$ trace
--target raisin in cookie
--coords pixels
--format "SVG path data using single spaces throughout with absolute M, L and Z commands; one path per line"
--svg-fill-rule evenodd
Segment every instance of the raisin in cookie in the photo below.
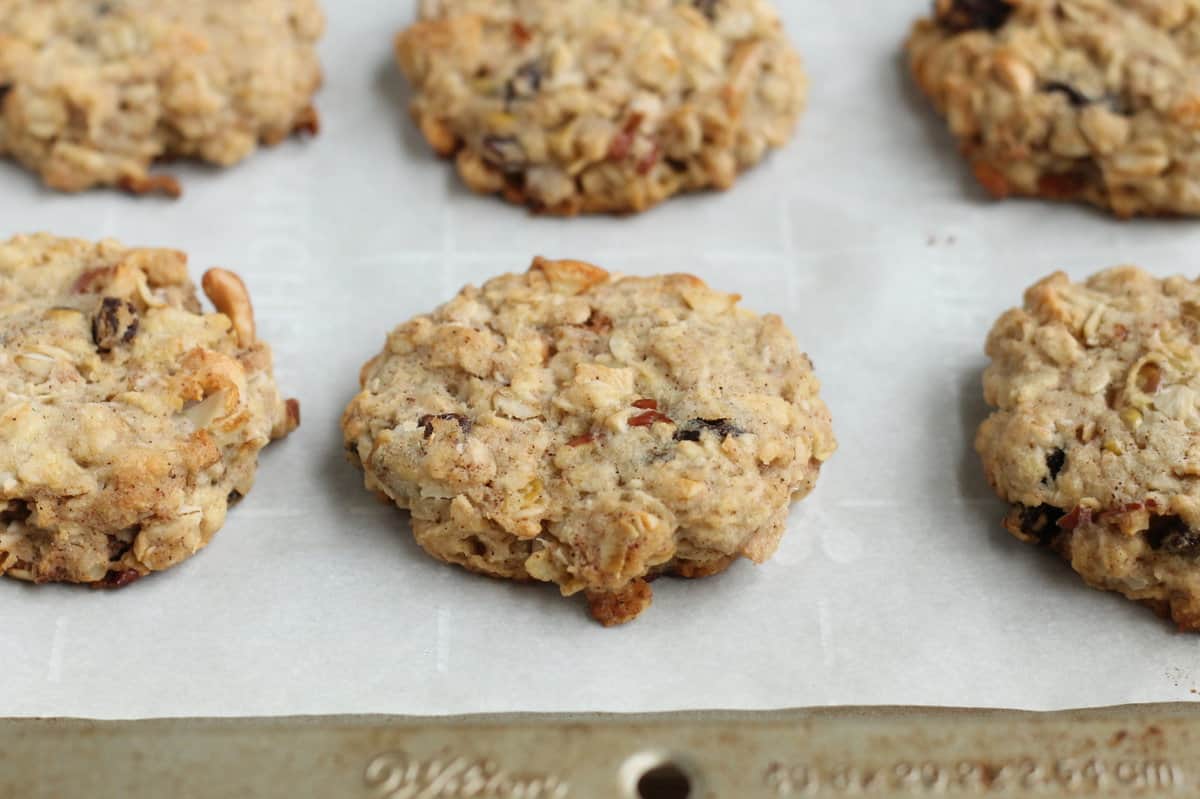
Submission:
M 937 0 L 934 17 L 917 23 L 907 47 L 917 82 L 946 118 L 980 182 L 994 196 L 1024 195 L 1092 203 L 1122 216 L 1200 214 L 1200 0 Z
M 0 0 L 0 154 L 7 154 L 40 175 L 48 187 L 73 192 L 113 184 L 136 193 L 160 192 L 177 197 L 180 184 L 168 175 L 148 175 L 149 165 L 162 158 L 188 157 L 228 167 L 250 155 L 260 143 L 275 144 L 297 130 L 316 131 L 318 119 L 310 101 L 322 78 L 314 47 L 325 23 L 314 0 Z
M 0 573 L 35 582 L 60 581 L 119 587 L 145 574 L 175 565 L 205 546 L 224 520 L 229 502 L 247 493 L 253 482 L 259 449 L 298 425 L 298 404 L 280 399 L 273 379 L 270 348 L 256 339 L 250 303 L 240 279 L 228 271 L 211 270 L 202 285 L 221 313 L 203 313 L 188 278 L 185 255 L 171 250 L 127 249 L 112 241 L 93 243 L 38 235 L 18 237 L 0 245 L 0 526 Z
M 424 136 L 440 155 L 455 157 L 462 180 L 479 193 L 496 193 L 542 212 L 568 215 L 583 212 L 639 212 L 681 192 L 732 186 L 739 172 L 759 162 L 769 150 L 787 143 L 805 103 L 806 83 L 799 57 L 786 40 L 777 15 L 766 0 L 423 0 L 420 21 L 396 39 L 397 59 L 417 91 L 411 109 Z
M 1056 550 L 1090 584 L 1151 605 L 1187 631 L 1200 629 L 1200 282 L 1179 277 L 1159 280 L 1132 266 L 1103 272 L 1078 285 L 1058 273 L 1028 289 L 1023 307 L 1005 313 L 990 334 L 987 347 L 992 363 L 984 377 L 986 400 L 997 409 L 981 426 L 976 443 L 991 485 L 1013 506 L 1004 524 L 1017 538 Z
M 594 616 L 608 626 L 633 619 L 651 602 L 647 580 L 663 573 L 695 578 L 719 573 L 742 555 L 760 563 L 774 553 L 785 527 L 789 502 L 807 495 L 836 445 L 811 366 L 778 316 L 759 316 L 737 306 L 739 297 L 714 291 L 687 274 L 647 278 L 618 277 L 583 262 L 537 260 L 527 274 L 501 276 L 479 288 L 469 287 L 430 315 L 419 316 L 391 332 L 385 351 L 364 366 L 361 391 L 345 411 L 343 426 L 349 456 L 365 470 L 367 487 L 411 512 L 415 539 L 432 556 L 491 576 L 558 583 L 564 595 L 586 592 Z

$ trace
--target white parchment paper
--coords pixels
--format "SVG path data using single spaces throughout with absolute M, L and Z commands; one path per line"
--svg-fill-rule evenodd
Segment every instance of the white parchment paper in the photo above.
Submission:
M 289 142 L 230 171 L 178 167 L 187 194 L 177 203 L 97 191 L 77 198 L 49 193 L 16 166 L 0 165 L 0 235 L 37 230 L 186 249 L 195 273 L 215 264 L 239 270 L 252 290 L 261 334 L 275 346 L 279 382 L 304 405 L 301 430 L 263 456 L 258 484 L 206 550 L 180 567 L 114 593 L 0 580 L 0 716 L 132 717 L 366 712 L 420 714 L 508 711 L 645 711 L 722 707 L 751 709 L 851 703 L 1005 706 L 1037 709 L 1193 698 L 1200 684 L 1200 637 L 1179 635 L 1140 606 L 1089 589 L 1052 557 L 1009 539 L 970 445 L 984 412 L 979 385 L 984 335 L 1031 281 L 1059 268 L 1079 277 L 1104 266 L 1133 261 L 1160 273 L 1200 273 L 1200 230 L 1194 222 L 1117 222 L 1087 209 L 1033 202 L 989 203 L 971 182 L 948 137 L 905 78 L 899 44 L 925 0 L 779 0 L 790 34 L 805 53 L 814 87 L 799 138 L 728 192 L 677 200 L 638 218 L 541 219 L 466 191 L 421 142 L 402 109 L 409 92 L 391 62 L 390 35 L 414 18 L 413 0 L 326 0 L 331 25 L 322 50 L 328 81 L 318 101 L 325 129 L 314 142 Z M 813 495 L 795 510 L 781 550 L 766 566 L 740 565 L 717 579 L 656 582 L 654 606 L 633 625 L 606 631 L 549 587 L 516 586 L 472 576 L 424 557 L 412 543 L 406 516 L 373 500 L 343 455 L 338 420 L 362 362 L 378 351 L 389 328 L 497 272 L 523 270 L 533 254 L 587 259 L 627 273 L 687 270 L 743 296 L 749 308 L 782 313 L 816 363 L 841 444 Z

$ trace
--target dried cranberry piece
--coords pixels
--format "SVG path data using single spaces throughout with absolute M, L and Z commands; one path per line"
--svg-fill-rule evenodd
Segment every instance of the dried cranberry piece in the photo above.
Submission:
M 1020 527 L 1022 532 L 1029 537 L 1037 540 L 1040 545 L 1048 547 L 1060 533 L 1059 523 L 1065 515 L 1062 509 L 1050 505 L 1045 504 L 1035 507 L 1023 506 L 1020 517 Z
M 723 439 L 732 436 L 744 435 L 746 431 L 733 424 L 729 418 L 713 419 L 703 419 L 697 418 L 689 421 L 674 435 L 675 441 L 687 441 L 700 442 L 703 431 L 709 431 Z
M 505 102 L 507 106 L 517 99 L 529 97 L 536 94 L 540 91 L 544 77 L 543 69 L 539 61 L 531 61 L 521 66 L 507 82 L 505 86 Z
M 706 16 L 711 22 L 716 20 L 718 6 L 720 0 L 693 0 L 693 6 Z
M 423 415 L 418 421 L 419 426 L 424 427 L 424 438 L 432 437 L 434 431 L 433 420 L 439 420 L 454 421 L 458 424 L 463 435 L 468 435 L 473 427 L 473 423 L 470 419 L 463 415 L 454 413 L 447 413 L 435 415 Z
M 139 320 L 136 308 L 131 303 L 112 297 L 105 297 L 93 320 L 93 339 L 99 352 L 109 352 L 120 344 L 132 341 L 138 331 Z
M 1048 454 L 1046 460 L 1050 480 L 1055 480 L 1064 467 L 1066 462 L 1066 453 L 1061 449 L 1055 449 Z
M 494 166 L 507 173 L 519 172 L 525 165 L 527 160 L 525 153 L 521 145 L 515 137 L 489 135 L 484 137 L 482 143 L 485 159 Z
M 1064 82 L 1056 81 L 1049 81 L 1042 86 L 1042 91 L 1046 93 L 1061 93 L 1065 95 L 1072 106 L 1077 108 L 1091 105 L 1094 101 L 1086 95 L 1071 85 Z
M 15 522 L 22 522 L 28 519 L 32 512 L 32 509 L 27 501 L 19 499 L 11 499 L 5 504 L 0 506 L 0 525 L 4 525 Z
M 141 574 L 135 570 L 130 569 L 119 571 L 109 571 L 101 581 L 95 584 L 96 587 L 106 589 L 116 589 L 124 587 L 132 583 L 141 578 Z
M 1169 554 L 1192 558 L 1200 556 L 1200 532 L 1192 529 L 1177 515 L 1157 515 L 1152 517 L 1145 535 L 1152 548 L 1163 551 Z
M 938 12 L 938 20 L 941 25 L 954 32 L 963 32 L 973 30 L 981 30 L 995 31 L 1006 23 L 1013 11 L 1013 7 L 1005 0 L 952 0 L 946 8 Z

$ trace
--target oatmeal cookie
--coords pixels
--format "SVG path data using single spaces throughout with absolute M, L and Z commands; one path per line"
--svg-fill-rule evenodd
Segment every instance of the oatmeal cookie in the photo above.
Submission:
M 398 61 L 417 91 L 411 113 L 436 153 L 455 158 L 459 174 L 472 189 L 552 214 L 642 211 L 679 192 L 731 187 L 738 175 L 788 140 L 803 109 L 807 86 L 799 57 L 787 42 L 776 13 L 766 0 L 422 0 L 420 21 L 396 38 Z
M 167 175 L 150 175 L 147 170 L 154 161 L 179 157 L 194 158 L 222 166 L 230 166 L 249 156 L 260 143 L 276 144 L 298 129 L 316 133 L 319 120 L 310 101 L 322 78 L 314 46 L 325 24 L 315 0 L 0 0 L 0 155 L 7 154 L 41 176 L 46 185 L 69 193 L 111 184 L 136 193 L 180 194 L 179 182 Z
M 439 559 L 494 577 L 554 582 L 566 596 L 585 591 L 594 616 L 608 626 L 633 619 L 651 602 L 649 579 L 664 573 L 696 578 L 718 573 L 743 556 L 760 563 L 772 555 L 784 531 L 789 503 L 808 494 L 835 446 L 830 420 L 809 361 L 777 315 L 757 316 L 693 276 L 619 277 L 581 262 L 536 260 L 527 274 L 496 277 L 481 288 L 465 287 L 454 300 L 393 330 L 384 351 L 362 368 L 362 392 L 348 405 L 342 424 L 349 458 L 364 469 L 366 486 L 411 512 L 416 542 Z
M 915 80 L 945 117 L 980 183 L 996 198 L 1018 195 L 1087 202 L 1110 210 L 1118 216 L 1200 214 L 1200 0 L 936 0 L 934 17 L 917 22 L 907 45 Z
M 976 441 L 990 484 L 1013 506 L 1004 524 L 1020 540 L 1045 546 L 1062 555 L 1088 583 L 1149 604 L 1187 630 L 1200 630 L 1200 387 L 1200 281 L 1176 277 L 1159 280 L 1138 269 L 1127 266 L 1099 273 L 1080 285 L 1060 273 L 1041 281 L 1026 292 L 1024 307 L 1004 313 L 989 336 L 987 350 L 992 362 L 984 377 L 985 397 L 996 410 L 981 426 Z
M 203 313 L 188 278 L 185 255 L 171 250 L 127 249 L 112 241 L 94 243 L 36 235 L 18 236 L 0 246 L 0 574 L 35 582 L 72 582 L 114 587 L 179 563 L 205 546 L 224 520 L 229 502 L 247 493 L 253 482 L 259 449 L 298 425 L 298 403 L 281 400 L 273 380 L 270 348 L 256 339 L 251 307 L 243 285 L 233 273 L 214 269 L 204 276 L 203 287 L 221 313 Z

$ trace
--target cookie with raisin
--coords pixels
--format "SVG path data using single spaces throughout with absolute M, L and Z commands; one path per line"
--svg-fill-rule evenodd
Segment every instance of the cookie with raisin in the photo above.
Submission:
M 271 350 L 256 337 L 251 305 L 243 283 L 233 273 L 215 268 L 204 276 L 203 287 L 219 312 L 203 312 L 189 280 L 185 255 L 168 249 L 129 249 L 113 241 L 88 242 L 34 234 L 0 243 L 0 516 L 0 574 L 37 583 L 66 582 L 113 588 L 177 564 L 204 547 L 223 524 L 229 504 L 248 493 L 254 480 L 259 452 L 269 441 L 283 437 L 299 424 L 299 404 L 281 399 L 273 377 Z
M 535 260 L 530 271 L 496 278 L 393 330 L 383 351 L 361 370 L 361 392 L 344 411 L 343 426 L 348 457 L 365 471 L 366 487 L 408 511 L 418 545 L 440 560 L 494 577 L 556 583 L 564 595 L 586 594 L 594 617 L 608 626 L 636 617 L 651 601 L 650 579 L 663 574 L 699 577 L 716 574 L 743 556 L 761 564 L 773 554 L 785 530 L 789 504 L 807 495 L 837 445 L 812 367 L 779 316 L 759 316 L 692 276 L 620 277 L 583 262 Z
M 318 119 L 311 100 L 322 79 L 315 46 L 324 28 L 324 17 L 314 0 L 0 0 L 0 151 L 39 175 L 48 187 L 72 193 L 99 186 L 117 186 L 134 193 L 179 196 L 181 184 L 168 174 L 150 174 L 150 165 L 166 159 L 188 158 L 228 167 L 248 157 L 261 144 L 275 144 L 297 131 L 317 132 Z
M 805 104 L 807 85 L 799 56 L 787 41 L 774 7 L 762 0 L 424 0 L 418 22 L 396 38 L 397 59 L 416 91 L 410 111 L 435 152 L 455 160 L 459 174 L 470 188 L 551 214 L 642 211 L 680 192 L 730 188 L 739 174 L 788 141 Z
M 1120 216 L 1200 214 L 1200 142 L 1195 133 L 1200 115 L 1200 0 L 936 0 L 933 15 L 916 23 L 906 46 L 915 81 L 942 114 L 979 182 L 994 197 L 1027 196 L 1088 203 Z
M 1179 277 L 1159 279 L 1131 266 L 1104 271 L 1078 284 L 1059 272 L 1027 290 L 1023 307 L 1005 312 L 988 336 L 987 351 L 992 360 L 984 376 L 985 399 L 995 410 L 979 429 L 976 442 L 989 482 L 1011 507 L 1004 524 L 1018 539 L 1056 551 L 1089 584 L 1148 604 L 1187 631 L 1200 629 L 1200 281 Z

